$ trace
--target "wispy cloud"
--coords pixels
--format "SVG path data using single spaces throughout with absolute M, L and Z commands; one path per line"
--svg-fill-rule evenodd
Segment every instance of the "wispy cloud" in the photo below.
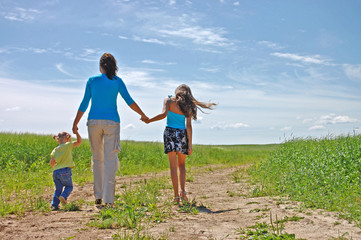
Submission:
M 358 120 L 350 117 L 348 116 L 339 115 L 333 114 L 328 114 L 330 115 L 326 115 L 319 117 L 321 118 L 316 121 L 316 124 L 328 124 L 353 123 L 358 122 Z
M 361 64 L 355 65 L 348 64 L 344 64 L 343 67 L 345 74 L 352 80 L 361 80 Z
M 339 115 L 332 113 L 331 114 L 320 116 L 321 117 L 311 119 L 309 118 L 303 120 L 303 124 L 311 125 L 308 129 L 309 131 L 318 130 L 322 130 L 326 129 L 326 125 L 330 125 L 347 124 L 359 122 L 359 120 L 345 115 Z
M 315 130 L 322 130 L 326 128 L 322 125 L 313 125 L 315 126 L 311 126 L 308 130 L 312 131 Z
M 203 28 L 199 26 L 188 26 L 190 27 L 185 27 L 174 30 L 168 30 L 164 29 L 159 31 L 160 34 L 165 37 L 172 37 L 190 39 L 194 43 L 202 45 L 208 45 L 220 47 L 226 47 L 231 46 L 234 44 L 223 36 L 227 32 L 222 28 Z
M 59 64 L 55 64 L 55 66 L 58 70 L 66 75 L 73 77 L 73 75 L 71 74 L 65 70 L 64 71 L 63 64 L 61 63 L 57 63 Z
M 79 50 L 74 51 L 71 49 L 66 50 L 65 54 L 63 51 L 61 53 L 65 56 L 72 59 L 84 61 L 89 62 L 98 62 L 100 57 L 105 51 L 98 48 L 94 49 L 88 48 L 87 48 L 80 50 L 80 52 L 77 51 Z
M 154 38 L 143 38 L 136 36 L 135 37 L 134 35 L 133 40 L 147 43 L 152 43 L 162 45 L 173 45 L 170 43 L 168 43 L 158 39 Z
M 17 106 L 13 107 L 7 108 L 4 110 L 8 112 L 20 111 L 21 109 L 21 107 Z
M 129 38 L 125 36 L 120 35 L 117 37 L 124 40 L 128 40 Z
M 282 128 L 281 127 L 281 131 L 291 131 L 292 130 L 292 126 L 286 126 Z
M 268 41 L 258 41 L 257 43 L 259 44 L 275 50 L 279 50 L 285 48 L 279 45 L 279 44 Z
M 18 7 L 4 14 L 4 18 L 11 21 L 26 22 L 30 22 L 34 20 L 35 18 L 41 14 L 41 11 L 40 11 L 36 9 L 30 9 L 32 8 L 27 9 Z
M 162 62 L 146 59 L 144 60 L 143 60 L 140 62 L 147 64 L 161 65 L 165 66 L 169 65 L 173 65 L 177 63 L 171 62 Z
M 310 63 L 314 64 L 318 64 L 329 65 L 329 60 L 319 55 L 309 55 L 311 56 L 304 55 L 304 56 L 296 54 L 290 53 L 285 53 L 276 52 L 271 54 L 273 56 L 274 56 L 300 62 L 310 64 Z
M 127 126 L 122 126 L 122 130 L 132 129 L 136 129 L 135 128 L 134 124 L 130 123 L 130 124 L 125 125 Z
M 0 49 L 0 53 L 4 53 L 9 54 L 18 52 L 20 53 L 31 52 L 29 53 L 41 54 L 49 52 L 54 52 L 54 50 L 47 48 L 41 48 L 29 47 L 25 48 L 21 47 L 8 47 L 6 48 L 2 48 Z
M 207 68 L 203 67 L 198 69 L 202 71 L 214 73 L 219 72 L 219 68 Z
M 221 122 L 216 124 L 212 126 L 211 125 L 211 129 L 233 129 L 244 128 L 248 128 L 249 126 L 248 124 L 242 123 L 238 122 L 240 123 L 235 123 L 231 124 L 223 122 Z

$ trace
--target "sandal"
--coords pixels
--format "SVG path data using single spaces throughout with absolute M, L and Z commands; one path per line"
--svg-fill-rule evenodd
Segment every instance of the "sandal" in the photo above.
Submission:
M 180 200 L 180 197 L 178 196 L 174 198 L 173 201 L 174 204 L 179 204 Z
M 181 197 L 182 202 L 188 202 L 188 197 L 186 196 L 187 192 L 183 191 L 182 190 Z

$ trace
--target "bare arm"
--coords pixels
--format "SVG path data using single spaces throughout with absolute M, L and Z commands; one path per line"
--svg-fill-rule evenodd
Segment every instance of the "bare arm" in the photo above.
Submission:
M 143 113 L 143 112 L 139 106 L 138 106 L 136 102 L 134 102 L 130 105 L 128 106 L 134 111 L 140 115 L 141 115 L 141 120 L 143 121 L 149 118 Z
M 53 168 L 55 165 L 55 160 L 52 156 L 50 163 L 51 167 Z
M 193 151 L 192 146 L 192 122 L 191 122 L 192 120 L 190 115 L 189 117 L 187 117 L 186 123 L 186 127 L 188 139 L 188 141 L 189 155 L 191 155 Z
M 77 137 L 77 141 L 73 143 L 73 147 L 77 147 L 78 146 L 82 143 L 82 139 L 78 132 L 75 133 Z
M 77 126 L 79 122 L 84 114 L 85 113 L 79 110 L 78 111 L 73 123 L 73 127 L 72 129 L 74 134 L 76 134 L 78 131 L 78 126 Z
M 163 108 L 161 113 L 155 116 L 147 121 L 144 122 L 148 123 L 161 120 L 165 118 L 167 116 L 168 110 L 168 98 L 165 98 L 163 102 Z

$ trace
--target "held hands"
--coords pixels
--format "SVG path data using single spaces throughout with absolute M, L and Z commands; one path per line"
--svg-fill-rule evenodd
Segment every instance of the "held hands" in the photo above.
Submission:
M 78 129 L 77 125 L 73 125 L 73 126 L 72 130 L 75 135 L 78 131 Z
M 150 123 L 149 119 L 146 115 L 142 115 L 140 120 L 146 123 L 146 124 Z

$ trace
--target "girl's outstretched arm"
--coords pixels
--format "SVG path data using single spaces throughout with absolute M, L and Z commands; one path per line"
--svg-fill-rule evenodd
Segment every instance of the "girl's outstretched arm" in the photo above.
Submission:
M 81 137 L 78 132 L 75 132 L 75 133 L 77 137 L 77 141 L 73 143 L 73 147 L 76 147 L 80 145 L 82 141 Z
M 167 115 L 168 111 L 168 98 L 165 98 L 163 102 L 163 108 L 162 113 L 159 114 L 155 116 L 154 117 L 147 120 L 144 122 L 148 124 L 148 123 L 164 119 Z
M 192 118 L 190 115 L 188 118 L 187 116 L 186 124 L 186 128 L 188 140 L 188 147 L 189 153 L 187 154 L 191 155 L 193 150 L 192 147 L 192 124 L 191 120 L 192 122 Z

